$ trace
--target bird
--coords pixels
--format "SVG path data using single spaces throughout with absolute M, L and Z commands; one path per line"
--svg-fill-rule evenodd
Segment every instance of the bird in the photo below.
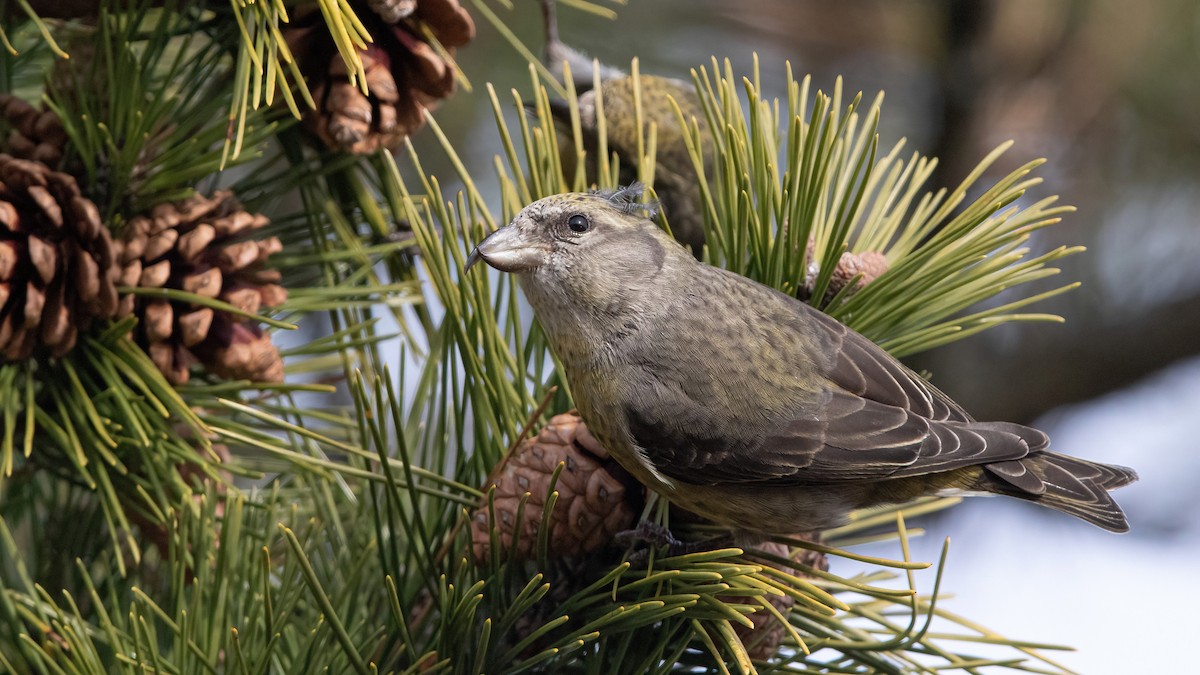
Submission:
M 516 277 L 562 366 L 576 406 L 591 431 L 624 469 L 675 505 L 722 525 L 740 542 L 839 526 L 854 510 L 909 501 L 928 495 L 1005 495 L 1055 509 L 1116 533 L 1129 530 L 1125 515 L 1108 492 L 1137 480 L 1133 470 L 1052 452 L 1046 433 L 1018 423 L 977 421 L 948 396 L 863 335 L 798 299 L 726 270 L 698 261 L 652 221 L 652 207 L 639 203 L 640 185 L 615 190 L 554 195 L 527 205 L 507 224 L 480 241 L 467 258 L 466 270 L 481 262 Z
M 672 101 L 678 106 L 685 122 L 695 121 L 704 175 L 712 175 L 714 156 L 711 132 L 694 84 L 681 79 L 651 74 L 640 74 L 637 80 L 618 68 L 599 63 L 600 87 L 602 96 L 607 146 L 620 160 L 620 180 L 628 183 L 637 178 L 639 139 L 637 100 L 640 96 L 641 122 L 647 135 L 652 124 L 655 128 L 655 155 L 654 188 L 672 234 L 698 258 L 702 257 L 705 238 L 702 196 L 696 167 L 687 146 L 687 130 L 676 113 Z M 588 155 L 585 162 L 586 182 L 594 183 L 597 176 L 599 117 L 592 62 L 587 56 L 562 42 L 558 33 L 554 0 L 541 0 L 546 38 L 544 60 L 559 80 L 565 80 L 564 62 L 570 63 L 572 82 L 579 93 L 577 101 L 580 126 L 584 148 Z M 548 105 L 560 137 L 559 148 L 567 180 L 573 182 L 576 163 L 574 143 L 569 142 L 572 133 L 571 106 L 565 101 L 553 98 Z

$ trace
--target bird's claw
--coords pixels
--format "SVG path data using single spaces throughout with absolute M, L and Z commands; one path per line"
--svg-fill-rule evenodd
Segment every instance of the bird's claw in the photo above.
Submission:
M 682 542 L 677 539 L 667 527 L 648 521 L 640 521 L 635 528 L 619 532 L 614 535 L 614 539 L 619 546 L 630 547 L 640 544 L 644 544 L 650 547 L 660 547 L 665 546 L 670 547 L 683 546 Z
M 628 554 L 627 559 L 632 568 L 641 568 L 648 566 L 651 552 L 666 547 L 665 557 L 677 555 L 677 551 L 687 545 L 675 537 L 668 528 L 653 522 L 641 521 L 635 528 L 619 532 L 614 537 L 615 542 L 619 545 L 633 550 Z
M 648 564 L 650 551 L 665 548 L 664 557 L 672 557 L 721 548 L 732 545 L 733 539 L 729 535 L 701 541 L 685 542 L 680 540 L 667 528 L 659 524 L 641 520 L 635 528 L 619 532 L 613 537 L 616 543 L 627 548 L 636 548 L 626 557 L 632 567 L 643 567 Z

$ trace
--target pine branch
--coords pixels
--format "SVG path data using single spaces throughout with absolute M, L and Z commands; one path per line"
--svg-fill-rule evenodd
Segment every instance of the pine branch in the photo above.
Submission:
M 1038 229 L 1055 224 L 1071 207 L 1054 206 L 1055 197 L 1027 204 L 1024 194 L 1041 181 L 1028 175 L 1042 162 L 1032 162 L 1003 178 L 968 204 L 965 196 L 1010 142 L 988 155 L 953 192 L 919 193 L 937 162 L 915 154 L 902 160 L 903 138 L 884 157 L 876 159 L 876 132 L 882 95 L 860 114 L 860 96 L 843 106 L 840 79 L 831 97 L 809 93 L 809 78 L 796 82 L 788 69 L 786 117 L 778 118 L 779 102 L 762 99 L 757 71 L 751 79 L 736 78 L 727 61 L 722 69 L 714 59 L 711 76 L 706 67 L 693 72 L 709 127 L 727 131 L 714 136 L 716 160 L 710 183 L 703 186 L 710 261 L 789 293 L 800 294 L 899 356 L 930 349 L 1010 321 L 1062 321 L 1053 315 L 1017 313 L 1022 307 L 1077 287 L 1073 283 L 966 315 L 961 312 L 1013 288 L 1058 273 L 1049 264 L 1083 249 L 1065 246 L 1034 258 L 1024 246 Z M 887 258 L 888 269 L 859 290 L 856 279 L 842 280 L 842 294 L 831 285 L 844 253 L 878 252 Z M 696 171 L 704 177 L 705 168 L 696 121 L 681 119 L 692 130 L 689 148 Z M 749 100 L 749 118 L 742 117 L 742 91 Z M 775 164 L 785 147 L 783 166 Z

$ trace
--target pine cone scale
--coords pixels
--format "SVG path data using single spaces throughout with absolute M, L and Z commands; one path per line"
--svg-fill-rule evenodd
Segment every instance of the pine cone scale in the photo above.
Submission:
M 17 232 L 19 227 L 19 218 L 18 213 L 14 205 L 8 202 L 0 201 L 0 226 L 12 232 Z M 0 182 L 0 192 L 6 191 L 5 185 Z
M 62 209 L 47 189 L 42 185 L 32 185 L 27 188 L 29 195 L 37 205 L 45 219 L 51 225 L 57 228 L 61 228 L 64 224 Z
M 16 241 L 11 240 L 7 241 L 0 240 L 0 279 L 10 279 L 13 275 L 21 258 L 21 251 Z
M 58 292 L 48 298 L 43 312 L 40 338 L 43 344 L 51 348 L 53 356 L 61 356 L 73 346 L 73 339 L 67 339 L 71 337 L 70 314 L 63 296 L 64 287 L 60 286 Z
M 209 269 L 185 276 L 182 281 L 182 288 L 186 291 L 202 297 L 215 298 L 220 294 L 223 282 L 223 277 L 220 269 L 214 267 Z
M 7 313 L 0 320 L 0 350 L 6 350 L 10 340 L 14 334 L 15 322 L 14 317 L 12 313 Z
M 201 223 L 192 230 L 179 236 L 176 247 L 183 261 L 188 263 L 195 262 L 198 258 L 217 237 L 215 227 L 207 223 Z
M 416 17 L 430 27 L 439 41 L 447 48 L 463 46 L 475 37 L 475 28 L 473 20 L 457 0 L 422 0 L 416 12 Z
M 36 161 L 55 169 L 62 159 L 68 136 L 57 115 L 43 105 L 41 111 L 29 103 L 9 93 L 2 93 L 0 97 L 0 114 L 12 129 L 6 140 L 7 151 L 16 158 Z
M 16 329 L 14 321 L 12 326 L 9 327 L 10 339 L 6 344 L 3 355 L 6 360 L 12 361 L 16 361 L 28 359 L 32 355 L 34 348 L 32 332 Z M 12 314 L 9 319 L 13 319 Z
M 55 278 L 57 271 L 58 254 L 56 248 L 47 242 L 36 236 L 30 236 L 27 241 L 29 257 L 30 261 L 38 273 L 43 283 L 48 284 Z
M 185 314 L 179 318 L 180 335 L 181 341 L 185 347 L 192 347 L 199 343 L 206 338 L 213 320 L 214 312 L 211 308 L 201 308 L 201 309 Z
M 43 309 L 45 302 L 45 295 L 43 291 L 32 282 L 27 282 L 25 294 L 26 298 L 24 309 L 24 325 L 26 330 L 32 332 L 36 330 L 40 324 Z
M 255 241 L 246 241 L 221 248 L 219 259 L 223 267 L 239 270 L 255 262 L 258 258 L 258 251 L 259 243 Z
M 253 314 L 257 313 L 260 309 L 262 298 L 262 293 L 256 288 L 248 287 L 244 287 L 234 290 L 228 290 L 221 294 L 220 299 L 232 305 L 245 312 Z
M 80 196 L 73 196 L 69 202 L 73 216 L 82 237 L 86 240 L 96 240 L 99 236 L 103 226 L 97 206 L 91 201 Z M 105 237 L 104 241 L 112 241 Z
M 140 260 L 134 260 L 125 264 L 118 278 L 117 283 L 122 286 L 135 286 L 139 283 L 142 272 L 142 264 Z
M 156 260 L 162 257 L 174 248 L 179 237 L 179 232 L 174 229 L 169 229 L 161 232 L 149 239 L 141 257 L 152 260 Z
M 80 272 L 77 278 L 76 289 L 84 303 L 91 303 L 96 301 L 100 294 L 99 265 L 92 257 L 82 250 L 76 248 L 75 255 L 75 266 Z
M 173 311 L 170 302 L 163 300 L 156 300 L 148 303 L 145 307 L 142 318 L 145 324 L 146 337 L 152 342 L 161 342 L 166 340 L 172 335 Z
M 170 262 L 165 260 L 158 263 L 142 268 L 138 283 L 138 286 L 154 288 L 162 287 L 166 284 L 171 272 L 171 267 Z

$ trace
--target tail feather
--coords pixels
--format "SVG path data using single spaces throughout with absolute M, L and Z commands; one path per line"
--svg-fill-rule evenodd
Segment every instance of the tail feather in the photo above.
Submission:
M 1035 452 L 1021 459 L 985 465 L 985 489 L 1020 498 L 1073 515 L 1109 531 L 1128 532 L 1129 526 L 1123 512 L 1107 492 L 1137 480 L 1137 474 L 1130 468 L 1099 463 L 1050 452 Z

